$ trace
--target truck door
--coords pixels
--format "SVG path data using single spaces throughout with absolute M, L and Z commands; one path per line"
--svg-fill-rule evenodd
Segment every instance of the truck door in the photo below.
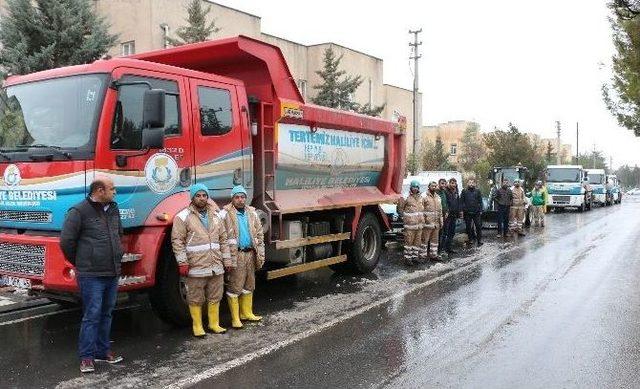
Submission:
M 118 83 L 115 100 L 110 106 L 115 106 L 111 131 L 102 135 L 98 145 L 100 158 L 96 163 L 96 171 L 105 170 L 113 174 L 117 190 L 117 198 L 124 227 L 132 227 L 142 225 L 155 206 L 174 193 L 187 190 L 191 183 L 193 161 L 188 116 L 188 90 L 183 77 L 137 69 L 119 68 L 114 71 L 113 77 Z M 165 104 L 164 149 L 145 152 L 142 148 L 142 130 L 143 93 L 150 88 L 166 90 Z
M 245 171 L 248 166 L 244 159 L 247 153 L 243 153 L 244 119 L 240 112 L 237 93 L 235 86 L 211 81 L 191 79 L 190 82 L 192 109 L 193 144 L 196 182 L 205 184 L 210 190 L 212 198 L 228 202 L 231 188 L 236 185 L 248 184 L 245 178 Z

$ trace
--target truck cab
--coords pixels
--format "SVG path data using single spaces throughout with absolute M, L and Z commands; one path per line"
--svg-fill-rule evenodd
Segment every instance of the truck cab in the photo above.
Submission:
M 577 209 L 582 212 L 591 209 L 592 199 L 590 186 L 587 180 L 587 171 L 580 165 L 549 165 L 546 171 L 548 198 L 547 209 L 557 211 L 569 208 Z
M 586 169 L 587 175 L 592 191 L 593 202 L 601 206 L 609 205 L 611 202 L 610 195 L 607 191 L 606 186 L 606 173 L 604 169 Z
M 528 187 L 530 175 L 528 168 L 520 165 L 516 166 L 508 166 L 504 167 L 496 166 L 492 168 L 487 177 L 489 181 L 489 192 L 486 199 L 487 205 L 485 212 L 482 215 L 482 222 L 483 228 L 494 229 L 498 228 L 497 220 L 498 214 L 496 206 L 490 200 L 495 192 L 500 186 L 503 180 L 508 180 L 512 189 L 515 180 L 520 180 L 523 188 L 526 191 Z M 522 223 L 526 226 L 530 226 L 529 201 L 530 200 L 526 199 L 525 212 L 525 218 Z
M 622 200 L 622 191 L 620 188 L 619 180 L 615 174 L 611 174 L 606 176 L 606 187 L 611 196 L 611 200 L 612 204 L 620 204 Z

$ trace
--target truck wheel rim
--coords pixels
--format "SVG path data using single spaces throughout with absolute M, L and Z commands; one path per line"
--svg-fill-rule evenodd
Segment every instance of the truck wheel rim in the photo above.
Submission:
M 363 230 L 362 241 L 362 251 L 364 259 L 368 262 L 374 259 L 375 253 L 377 249 L 378 244 L 375 232 L 373 228 L 368 226 Z

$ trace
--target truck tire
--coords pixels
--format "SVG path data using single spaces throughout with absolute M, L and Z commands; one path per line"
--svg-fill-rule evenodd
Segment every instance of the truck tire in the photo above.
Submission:
M 379 261 L 382 247 L 382 234 L 380 225 L 376 216 L 371 213 L 366 213 L 361 217 L 356 230 L 355 238 L 349 248 L 348 255 L 348 268 L 356 273 L 363 274 L 371 272 L 377 265 Z
M 185 299 L 185 294 L 184 283 L 178 273 L 177 263 L 174 257 L 172 250 L 164 245 L 156 271 L 156 282 L 149 294 L 151 305 L 156 314 L 164 321 L 172 325 L 180 327 L 188 326 L 191 322 L 190 317 Z
M 586 206 L 586 202 L 583 201 L 583 202 L 579 208 L 578 207 L 578 211 L 582 213 L 583 212 L 585 212 L 587 208 Z

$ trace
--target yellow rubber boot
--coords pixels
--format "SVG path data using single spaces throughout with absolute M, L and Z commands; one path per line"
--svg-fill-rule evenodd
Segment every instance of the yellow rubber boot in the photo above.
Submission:
M 227 300 L 229 307 L 231 315 L 232 321 L 232 327 L 235 329 L 239 329 L 243 328 L 243 325 L 240 319 L 239 310 L 239 303 L 237 295 L 236 297 L 227 296 Z
M 253 300 L 253 293 L 246 294 L 242 294 L 239 298 L 240 306 L 240 319 L 245 320 L 252 322 L 256 322 L 262 320 L 262 317 L 254 314 L 252 310 Z
M 211 331 L 217 334 L 221 334 L 226 332 L 227 330 L 219 325 L 219 307 L 220 303 L 219 302 L 215 303 L 208 303 L 208 322 L 209 322 L 208 326 Z
M 202 307 L 198 305 L 189 305 L 189 309 L 192 320 L 192 327 L 194 336 L 198 337 L 202 337 L 206 335 L 206 334 L 203 328 L 202 319 Z

